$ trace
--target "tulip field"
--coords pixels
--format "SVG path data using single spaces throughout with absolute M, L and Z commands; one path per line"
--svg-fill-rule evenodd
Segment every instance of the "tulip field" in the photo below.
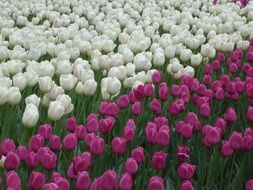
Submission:
M 236 190 L 253 190 L 253 1 L 247 0 L 23 0 L 5 0 L 0 3 L 0 190 Z

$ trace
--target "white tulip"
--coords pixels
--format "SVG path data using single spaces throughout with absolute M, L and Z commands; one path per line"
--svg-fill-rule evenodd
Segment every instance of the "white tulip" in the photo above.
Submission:
M 141 81 L 142 83 L 146 83 L 147 79 L 147 77 L 145 71 L 140 71 L 142 72 L 139 72 L 134 76 L 135 80 Z
M 180 54 L 180 60 L 184 62 L 188 61 L 191 57 L 192 53 L 193 52 L 189 49 L 183 49 Z
M 26 82 L 27 86 L 31 87 L 37 84 L 39 79 L 38 73 L 37 75 L 35 72 L 31 71 L 27 71 L 23 73 L 25 74 L 24 75 L 26 79 Z
M 135 81 L 134 82 L 132 86 L 132 90 L 137 88 L 139 86 L 143 86 L 145 84 L 142 82 L 137 80 Z
M 164 65 L 165 61 L 165 56 L 163 51 L 162 50 L 159 50 L 155 51 L 153 59 L 153 63 L 155 66 L 159 66 L 159 67 Z
M 173 75 L 174 78 L 176 79 L 180 79 L 182 77 L 182 73 L 180 69 L 179 71 L 174 74 Z
M 19 103 L 21 99 L 21 94 L 19 88 L 15 87 L 10 87 L 8 90 L 7 99 L 7 103 L 9 103 L 11 105 L 15 105 Z
M 167 46 L 164 52 L 166 57 L 166 58 L 171 59 L 175 57 L 176 50 L 175 46 L 171 45 Z
M 134 76 L 135 75 L 135 71 L 136 67 L 134 64 L 130 63 L 129 62 L 126 66 L 126 70 L 127 76 Z
M 82 71 L 80 78 L 81 82 L 83 83 L 89 79 L 93 79 L 94 77 L 94 73 L 92 69 L 86 69 Z
M 48 96 L 51 100 L 55 100 L 58 96 L 64 94 L 64 90 L 61 86 L 57 86 L 55 83 L 49 92 L 48 91 Z
M 51 120 L 55 121 L 58 120 L 64 115 L 65 109 L 61 102 L 56 101 L 52 101 L 51 103 L 50 101 L 48 112 L 48 116 Z
M 34 106 L 39 107 L 40 103 L 40 98 L 35 94 L 33 94 L 25 98 L 25 101 L 26 105 L 31 104 L 36 105 Z
M 151 69 L 153 70 L 148 70 L 146 74 L 146 81 L 147 83 L 151 83 L 152 81 L 152 76 L 155 71 L 158 71 L 155 69 Z M 170 65 L 170 64 L 169 63 L 169 65 Z
M 135 78 L 133 77 L 126 77 L 123 82 L 123 86 L 126 88 L 131 88 L 132 87 L 135 80 Z
M 181 72 L 183 73 L 181 74 L 188 76 L 193 77 L 195 72 L 193 67 L 189 66 L 186 66 Z
M 170 62 L 171 65 L 172 63 L 171 70 L 173 73 L 176 73 L 182 69 L 183 69 L 183 65 L 179 63 L 181 62 L 176 58 L 173 58 Z
M 113 96 L 114 95 L 118 94 L 120 91 L 121 87 L 121 83 L 118 78 L 114 77 L 108 77 L 108 81 L 106 89 L 109 94 Z
M 51 90 L 54 84 L 54 83 L 51 77 L 47 76 L 43 76 L 45 77 L 40 77 L 39 80 L 39 87 L 42 92 L 47 93 Z
M 12 80 L 8 77 L 0 77 L 0 87 L 10 88 L 12 85 Z
M 102 86 L 101 91 L 102 99 L 105 100 L 109 100 L 111 96 L 110 95 L 107 91 L 105 87 L 104 89 Z
M 238 40 L 237 47 L 239 49 L 246 50 L 249 46 L 250 45 L 249 41 L 241 40 L 239 42 Z
M 1 87 L 0 85 L 0 105 L 2 105 L 6 103 L 8 98 L 8 89 L 5 87 Z
M 83 85 L 81 81 L 77 82 L 77 84 L 75 88 L 75 92 L 79 94 L 82 94 L 83 92 Z
M 67 60 L 59 60 L 57 63 L 56 70 L 56 74 L 60 75 L 63 74 L 69 74 L 71 73 L 73 68 L 72 67 L 71 63 Z
M 86 95 L 91 96 L 95 94 L 97 86 L 97 82 L 93 79 L 88 79 L 83 85 L 83 93 Z
M 194 55 L 196 54 L 192 54 L 191 59 L 191 64 L 192 66 L 196 66 L 200 65 L 202 61 L 202 57 L 201 54 L 197 53 L 199 54 Z
M 22 121 L 23 125 L 28 128 L 30 128 L 36 125 L 37 122 L 39 118 L 39 113 L 38 109 L 35 105 L 31 104 L 27 104 L 25 110 L 23 114 Z
M 12 79 L 13 81 L 13 85 L 14 87 L 18 87 L 20 91 L 24 91 L 23 90 L 26 86 L 27 83 L 26 78 L 22 73 L 17 73 L 19 74 L 14 75 Z
M 22 65 L 21 61 L 17 60 L 12 60 L 7 62 L 7 66 L 8 70 L 11 75 L 15 75 L 16 73 L 20 73 L 22 70 Z
M 67 114 L 72 111 L 72 106 L 71 99 L 68 95 L 64 94 L 59 95 L 56 99 L 56 101 L 60 102 L 63 106 L 65 110 L 64 109 L 64 114 Z
M 60 81 L 60 85 L 63 89 L 67 91 L 72 90 L 75 86 L 77 82 L 77 78 L 74 75 L 70 74 L 63 74 L 62 76 L 61 74 L 59 81 Z
M 51 101 L 50 96 L 49 98 L 48 94 L 45 94 L 42 99 L 42 106 L 47 107 L 48 107 Z
M 1 159 L 0 160 L 0 167 L 3 168 L 4 168 L 4 163 L 6 159 L 6 156 L 2 155 Z

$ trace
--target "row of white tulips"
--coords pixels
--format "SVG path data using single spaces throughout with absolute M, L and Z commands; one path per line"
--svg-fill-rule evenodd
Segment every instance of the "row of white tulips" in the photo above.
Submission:
M 253 3 L 251 2 L 245 7 L 226 1 L 222 1 L 215 6 L 211 0 L 163 0 L 159 1 L 151 0 L 120 0 L 112 1 L 100 0 L 96 1 L 90 0 L 59 0 L 21 1 L 10 0 L 0 2 L 0 30 L 0 105 L 6 104 L 17 105 L 23 98 L 27 99 L 22 120 L 25 126 L 30 127 L 36 125 L 39 117 L 39 104 L 48 107 L 48 117 L 52 120 L 59 120 L 62 116 L 70 113 L 74 106 L 70 97 L 67 92 L 74 92 L 81 95 L 90 96 L 100 93 L 103 100 L 112 99 L 118 95 L 122 88 L 131 88 L 141 84 L 151 82 L 152 73 L 157 69 L 162 69 L 166 67 L 169 74 L 178 80 L 183 75 L 194 76 L 196 67 L 203 63 L 203 59 L 214 58 L 217 51 L 231 52 L 236 48 L 246 49 L 249 45 L 248 39 L 253 37 Z M 27 98 L 21 96 L 26 89 L 38 86 L 39 90 Z

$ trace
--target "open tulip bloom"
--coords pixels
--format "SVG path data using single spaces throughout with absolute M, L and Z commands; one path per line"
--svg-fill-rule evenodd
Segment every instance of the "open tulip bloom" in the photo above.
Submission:
M 97 2 L 91 0 L 61 1 L 14 1 L 0 2 L 0 90 L 0 189 L 59 190 L 238 190 L 253 190 L 253 6 L 253 1 L 242 0 L 220 1 L 195 0 L 141 1 L 101 0 Z

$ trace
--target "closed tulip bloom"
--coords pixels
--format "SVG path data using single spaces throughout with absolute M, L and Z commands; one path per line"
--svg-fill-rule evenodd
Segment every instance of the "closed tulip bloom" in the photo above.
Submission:
M 119 181 L 119 189 L 122 190 L 132 190 L 133 184 L 133 180 L 131 174 L 127 173 L 124 173 L 121 177 Z
M 205 125 L 203 128 L 203 133 L 204 135 L 203 140 L 204 144 L 208 147 L 212 147 L 213 146 L 219 142 L 221 138 L 221 130 L 219 128 L 210 126 L 211 125 Z
M 88 190 L 89 186 L 91 182 L 90 176 L 89 176 L 88 172 L 84 172 L 86 171 L 78 173 L 77 178 L 75 189 L 78 190 Z
M 161 106 L 160 102 L 156 99 L 153 99 L 150 104 L 150 106 L 149 106 L 151 110 L 154 114 L 159 115 L 161 112 Z
M 102 189 L 105 190 L 111 190 L 116 188 L 117 184 L 117 176 L 115 172 L 116 171 L 110 170 L 108 170 L 102 175 L 101 180 Z
M 2 105 L 6 103 L 8 98 L 7 99 L 8 95 L 8 89 L 5 87 L 1 87 L 0 85 L 0 105 Z
M 249 121 L 253 121 L 253 107 L 251 106 L 249 106 L 247 110 L 246 117 Z
M 72 90 L 75 86 L 76 82 L 77 84 L 77 79 L 74 75 L 70 74 L 64 74 L 62 75 L 61 75 L 59 79 L 60 85 L 62 88 L 63 86 L 63 89 L 67 91 Z
M 155 84 L 161 83 L 162 79 L 162 73 L 159 71 L 155 71 L 152 75 L 152 79 L 153 83 L 157 83 Z
M 40 134 L 45 140 L 49 140 L 52 134 L 52 130 L 53 130 L 52 126 L 49 124 L 43 124 L 42 126 L 41 124 L 38 130 L 38 134 Z
M 131 175 L 135 175 L 137 173 L 138 169 L 138 164 L 135 159 L 131 158 L 128 158 L 125 163 L 124 167 L 124 171 L 131 174 Z
M 159 146 L 164 147 L 168 145 L 170 140 L 170 134 L 169 130 L 164 129 L 160 128 L 157 133 L 156 137 L 156 139 L 157 137 L 156 142 Z
M 51 102 L 50 103 L 48 111 L 48 116 L 50 119 L 55 121 L 60 119 L 64 114 L 65 110 L 64 106 L 62 105 L 63 104 L 57 101 L 53 101 Z
M 69 132 L 73 133 L 75 130 L 77 123 L 76 125 L 76 120 L 75 116 L 71 116 L 73 117 L 68 118 L 66 122 L 66 127 Z
M 41 157 L 41 165 L 47 170 L 52 170 L 56 167 L 57 157 L 54 153 L 50 151 L 46 151 Z
M 70 188 L 70 184 L 69 183 L 65 178 L 61 177 L 58 177 L 54 179 L 54 183 L 58 185 L 57 186 L 60 188 L 58 189 L 65 190 L 69 190 Z
M 72 180 L 76 179 L 77 176 L 74 170 L 73 163 L 71 163 L 67 170 L 67 177 Z
M 57 184 L 53 183 L 47 183 L 43 185 L 42 190 L 51 190 L 58 189 L 59 188 Z
M 25 110 L 23 114 L 22 121 L 23 125 L 26 127 L 30 128 L 36 125 L 37 122 L 39 118 L 39 113 L 38 108 L 34 105 L 30 103 L 31 104 L 27 104 Z
M 54 84 L 54 83 L 51 77 L 47 76 L 43 76 L 45 77 L 40 77 L 39 80 L 39 87 L 42 92 L 47 93 L 51 90 Z
M 8 138 L 4 139 L 1 143 L 1 153 L 6 156 L 8 152 L 14 152 L 16 148 L 16 146 L 13 140 Z
M 251 179 L 247 181 L 246 186 L 246 190 L 253 190 L 253 179 Z
M 147 142 L 154 144 L 156 144 L 157 140 L 157 126 L 154 124 L 150 124 L 152 125 L 147 125 L 147 128 L 146 126 L 145 131 Z
M 192 136 L 193 130 L 193 126 L 191 124 L 185 123 L 187 124 L 179 125 L 178 125 L 176 130 L 185 138 L 191 138 Z
M 88 120 L 86 124 L 87 131 L 90 132 L 96 132 L 97 131 L 99 127 L 99 123 L 97 119 L 95 118 L 91 118 L 93 119 Z
M 98 136 L 94 138 L 93 139 L 90 144 L 90 147 L 92 154 L 97 155 L 97 156 L 102 154 L 104 152 L 105 144 L 104 139 Z
M 61 142 L 61 138 L 60 137 L 56 135 L 52 135 L 49 141 L 49 146 L 52 151 L 56 152 L 60 151 L 60 150 L 62 146 Z
M 133 140 L 135 136 L 135 129 L 130 127 L 124 127 L 124 131 L 123 136 L 126 141 L 129 142 Z
M 229 141 L 232 148 L 235 149 L 239 149 L 243 148 L 243 138 L 241 133 L 237 132 L 233 132 L 231 136 L 229 137 Z
M 91 96 L 95 94 L 97 87 L 97 82 L 93 79 L 88 79 L 88 80 L 84 82 L 83 87 L 83 93 L 88 96 Z
M 231 145 L 229 141 L 223 141 L 222 144 L 220 152 L 222 156 L 227 157 L 229 157 L 233 155 L 233 147 L 232 149 Z
M 137 163 L 140 164 L 145 162 L 145 156 L 143 147 L 137 147 L 133 149 L 131 153 L 131 157 L 136 160 Z
M 45 175 L 43 173 L 39 172 L 32 172 L 29 178 L 28 183 L 28 187 L 31 189 L 41 189 L 44 184 L 45 184 L 46 180 Z
M 108 116 L 104 119 L 100 119 L 99 122 L 99 128 L 102 133 L 107 133 L 107 134 L 111 132 L 115 123 L 115 118 L 110 116 Z
M 226 121 L 225 120 L 221 118 L 217 118 L 215 122 L 214 126 L 219 128 L 220 130 L 221 128 L 222 133 L 225 133 L 226 131 Z
M 125 152 L 126 148 L 126 140 L 124 138 L 120 137 L 115 137 L 112 141 L 111 145 L 112 149 L 112 151 L 116 154 L 123 154 Z
M 63 140 L 63 146 L 65 149 L 70 151 L 75 149 L 77 145 L 77 139 L 75 134 L 69 134 L 65 136 Z
M 253 51 L 251 51 L 247 53 L 247 58 L 248 62 L 251 62 L 249 63 L 253 62 Z
M 163 152 L 155 152 L 152 157 L 152 162 L 151 160 L 152 166 L 152 167 L 158 170 L 162 170 L 165 169 L 166 164 L 167 154 Z
M 191 182 L 192 181 L 186 180 L 182 182 L 179 188 L 179 190 L 194 190 L 194 188 Z
M 161 177 L 157 176 L 153 176 L 153 178 L 152 176 L 148 183 L 147 190 L 164 190 L 164 181 Z
M 127 95 L 123 95 L 119 97 L 117 101 L 118 106 L 123 109 L 128 107 L 129 103 L 129 99 Z
M 17 154 L 20 160 L 25 160 L 26 156 L 27 158 L 28 153 L 28 149 L 24 146 L 20 145 L 21 146 L 18 146 L 16 150 L 16 154 Z
M 177 153 L 177 160 L 180 162 L 187 162 L 189 160 L 190 156 L 190 151 L 189 147 L 185 146 L 178 146 Z
M 20 188 L 21 190 L 21 180 L 18 174 L 14 171 L 11 171 L 7 173 L 6 176 L 6 187 L 15 188 Z
M 39 134 L 35 135 L 34 135 L 30 138 L 28 146 L 28 150 L 31 151 L 37 152 L 39 149 L 39 148 L 44 146 L 44 141 L 43 137 Z
M 152 96 L 154 92 L 154 88 L 153 88 L 152 84 L 146 84 L 144 87 L 144 96 L 149 97 L 151 97 Z
M 13 152 L 8 152 L 6 156 L 6 158 L 4 164 L 4 168 L 7 170 L 16 170 L 20 163 L 20 160 L 17 154 Z
M 135 102 L 132 106 L 132 113 L 137 116 L 140 115 L 141 115 L 142 111 L 142 107 L 141 102 Z
M 166 86 L 166 82 L 165 84 L 164 82 L 160 84 L 159 87 L 158 91 L 159 97 L 160 100 L 165 101 L 168 99 L 169 95 L 169 90 L 167 84 Z
M 23 91 L 27 84 L 27 81 L 25 75 L 23 73 L 19 73 L 17 74 L 12 77 L 13 85 L 13 86 L 18 87 L 20 91 Z
M 189 163 L 183 162 L 185 163 L 181 163 L 177 169 L 177 174 L 181 180 L 190 180 L 193 176 L 196 170 L 196 166 Z
M 21 94 L 18 88 L 16 87 L 11 87 L 8 89 L 7 102 L 8 103 L 11 105 L 15 105 L 19 103 L 21 99 Z
M 224 119 L 228 122 L 233 122 L 237 119 L 237 115 L 235 111 L 232 107 L 229 107 L 226 111 L 224 117 Z
M 202 104 L 200 107 L 200 115 L 203 117 L 208 117 L 209 116 L 211 112 L 211 108 L 210 105 L 206 104 Z
M 40 103 L 40 99 L 37 95 L 33 94 L 25 98 L 25 101 L 26 105 L 30 104 L 30 103 L 37 107 L 39 107 Z
M 121 84 L 121 83 L 118 78 L 114 77 L 108 77 L 109 81 L 108 81 L 106 89 L 109 94 L 112 95 L 116 95 L 120 90 L 122 85 Z
M 86 135 L 87 135 L 87 131 L 86 127 L 82 125 L 78 125 L 75 130 L 75 134 L 77 138 L 78 141 L 80 141 L 84 140 Z
M 36 153 L 32 151 L 31 153 L 30 151 L 25 159 L 25 162 L 28 168 L 35 168 L 37 165 L 38 167 L 39 161 L 38 157 Z

